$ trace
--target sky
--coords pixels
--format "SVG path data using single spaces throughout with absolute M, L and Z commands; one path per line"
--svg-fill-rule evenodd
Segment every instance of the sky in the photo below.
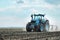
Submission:
M 45 14 L 47 15 L 45 16 L 49 21 L 51 26 L 52 25 L 57 25 L 59 30 L 60 26 L 60 0 L 0 0 L 0 28 L 8 28 L 12 27 L 10 28 L 14 27 L 12 28 L 16 27 L 20 28 L 18 27 L 25 27 L 26 25 L 31 19 L 30 15 L 35 13 L 36 14 L 40 14 L 38 13 Z

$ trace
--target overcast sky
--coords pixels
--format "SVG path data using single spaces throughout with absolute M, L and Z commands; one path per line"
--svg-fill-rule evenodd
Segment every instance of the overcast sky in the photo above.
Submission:
M 10 27 L 25 27 L 28 21 L 30 21 L 31 17 L 30 19 L 30 15 L 33 13 L 38 14 L 36 13 L 40 13 L 43 14 L 41 13 L 46 14 L 46 18 L 49 19 L 50 23 L 50 25 L 57 25 L 59 29 L 60 27 L 60 0 L 0 0 L 0 27 L 3 28 L 7 27 L 5 28 Z

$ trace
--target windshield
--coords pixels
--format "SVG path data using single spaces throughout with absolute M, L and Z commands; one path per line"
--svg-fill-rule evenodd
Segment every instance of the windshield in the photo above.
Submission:
M 40 16 L 33 16 L 33 20 L 39 20 L 44 17 Z

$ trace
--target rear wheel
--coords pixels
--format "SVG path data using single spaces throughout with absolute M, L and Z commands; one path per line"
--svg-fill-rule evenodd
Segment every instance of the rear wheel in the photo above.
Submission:
M 26 26 L 26 31 L 29 32 L 32 30 L 29 28 L 31 24 L 30 25 L 30 21 Z
M 34 30 L 34 25 L 30 22 L 29 22 L 26 27 L 26 31 L 29 32 L 33 32 Z
M 45 27 L 45 31 L 49 31 L 49 22 L 50 21 L 46 20 Z

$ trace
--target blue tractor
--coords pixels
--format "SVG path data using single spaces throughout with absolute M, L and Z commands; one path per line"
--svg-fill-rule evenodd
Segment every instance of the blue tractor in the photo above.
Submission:
M 49 20 L 45 19 L 44 18 L 45 15 L 43 14 L 32 14 L 31 16 L 32 18 L 30 23 L 29 21 L 27 25 L 26 26 L 26 31 L 29 32 L 47 32 L 49 29 Z

